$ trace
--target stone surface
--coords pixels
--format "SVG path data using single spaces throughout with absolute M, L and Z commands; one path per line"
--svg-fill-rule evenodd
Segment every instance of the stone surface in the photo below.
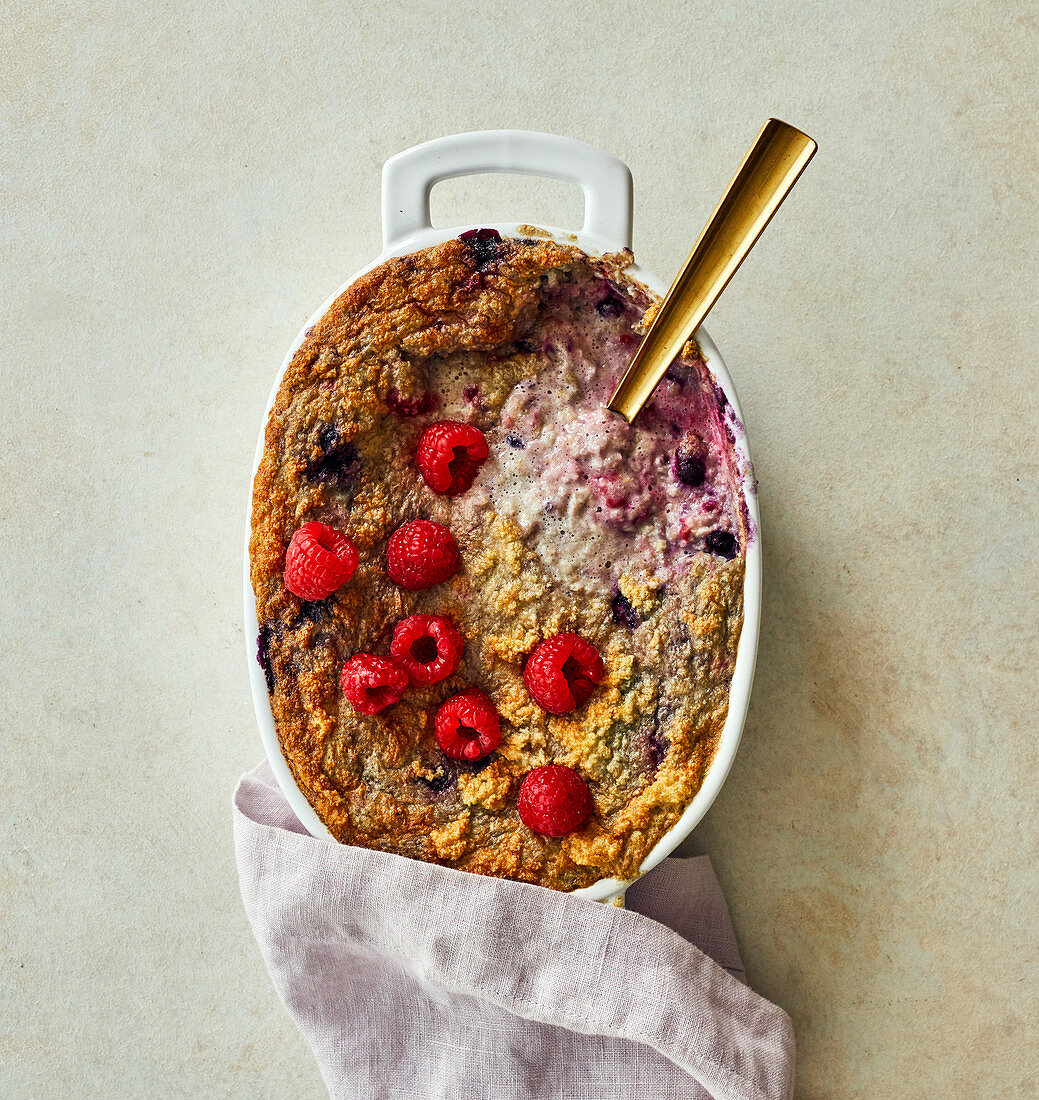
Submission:
M 1037 1095 L 1035 620 L 1036 452 L 1036 11 L 1028 4 L 741 4 L 433 4 L 241 5 L 76 4 L 24 6 L 0 19 L 3 216 L 0 220 L 0 402 L 3 716 L 0 787 L 0 1095 L 321 1097 L 317 1069 L 270 987 L 237 895 L 228 814 L 233 781 L 261 755 L 244 676 L 240 602 L 241 549 L 251 457 L 267 390 L 285 349 L 311 310 L 379 250 L 379 169 L 385 157 L 433 135 L 492 127 L 536 128 L 581 137 L 626 158 L 636 177 L 635 251 L 646 268 L 671 277 L 764 117 L 786 117 L 817 137 L 822 151 L 712 316 L 709 326 L 738 382 L 753 445 L 765 519 L 766 595 L 758 677 L 743 746 L 727 786 L 692 842 L 714 856 L 754 985 L 790 1011 L 798 1032 L 800 1097 Z M 439 186 L 432 206 L 440 224 L 513 217 L 567 225 L 580 219 L 580 195 L 562 185 L 489 176 Z

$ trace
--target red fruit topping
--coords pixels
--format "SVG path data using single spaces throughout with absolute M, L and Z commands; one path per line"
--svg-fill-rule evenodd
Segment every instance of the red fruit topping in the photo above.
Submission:
M 464 647 L 464 641 L 450 620 L 443 616 L 411 615 L 397 624 L 390 648 L 391 655 L 395 663 L 407 672 L 413 683 L 432 684 L 445 679 L 456 670 Z
M 567 714 L 585 702 L 604 677 L 605 670 L 600 654 L 592 644 L 576 633 L 564 633 L 549 638 L 539 643 L 530 656 L 524 670 L 524 681 L 531 696 L 544 710 L 557 715 Z
M 491 700 L 485 693 L 477 689 L 467 689 L 448 698 L 437 711 L 434 720 L 436 741 L 445 754 L 456 760 L 474 761 L 486 756 L 497 748 L 501 741 L 499 717 Z
M 427 485 L 436 492 L 452 496 L 460 495 L 470 488 L 480 467 L 488 456 L 488 447 L 483 433 L 476 427 L 455 421 L 443 420 L 426 427 L 419 440 L 416 457 L 418 466 Z
M 373 715 L 399 701 L 408 685 L 408 674 L 386 658 L 367 654 L 358 654 L 346 660 L 341 673 L 341 684 L 344 695 L 360 714 Z
M 523 778 L 518 795 L 518 813 L 522 822 L 535 832 L 552 837 L 561 837 L 579 828 L 585 823 L 593 808 L 589 789 L 583 779 L 570 768 L 559 765 L 548 765 L 533 769 Z
M 446 527 L 428 520 L 414 520 L 401 525 L 390 537 L 387 548 L 387 572 L 394 582 L 407 590 L 421 590 L 442 583 L 457 571 L 461 563 L 459 552 L 453 536 Z
M 352 541 L 343 533 L 324 523 L 312 521 L 299 528 L 292 536 L 286 555 L 284 582 L 287 589 L 302 600 L 313 601 L 325 598 L 347 582 L 353 574 L 358 564 L 358 550 Z

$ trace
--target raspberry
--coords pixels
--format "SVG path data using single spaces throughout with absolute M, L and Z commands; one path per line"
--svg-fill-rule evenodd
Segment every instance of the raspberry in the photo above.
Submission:
M 416 457 L 418 466 L 427 485 L 436 492 L 452 496 L 460 495 L 471 487 L 479 468 L 488 457 L 488 447 L 483 433 L 476 427 L 452 420 L 443 420 L 426 427 L 419 440 Z
M 433 684 L 445 679 L 456 670 L 464 647 L 464 641 L 450 620 L 443 616 L 411 615 L 397 624 L 390 648 L 391 655 L 395 663 L 407 672 L 413 682 L 421 684 Z
M 344 663 L 341 674 L 341 684 L 344 695 L 360 714 L 373 715 L 399 701 L 408 685 L 408 674 L 388 659 L 370 654 L 356 654 Z
M 299 528 L 292 536 L 286 555 L 284 581 L 286 588 L 302 600 L 313 601 L 325 598 L 347 582 L 353 574 L 358 564 L 358 550 L 352 541 L 343 533 L 324 523 L 312 521 Z
M 603 678 L 605 670 L 600 654 L 592 644 L 576 633 L 562 633 L 540 642 L 527 661 L 524 671 L 524 681 L 531 696 L 544 710 L 557 715 L 567 714 L 583 704 Z
M 497 748 L 501 741 L 499 717 L 491 700 L 485 693 L 477 689 L 468 689 L 452 696 L 443 703 L 436 713 L 434 721 L 436 740 L 446 755 L 457 760 L 474 761 L 484 757 Z
M 390 537 L 387 548 L 387 572 L 394 582 L 407 590 L 421 590 L 442 583 L 455 573 L 461 564 L 458 549 L 453 536 L 446 527 L 428 520 L 414 520 L 401 525 Z
M 570 768 L 559 765 L 545 765 L 532 770 L 523 778 L 518 795 L 518 813 L 522 822 L 535 832 L 552 837 L 561 837 L 579 828 L 585 823 L 593 808 L 590 792 L 584 780 Z

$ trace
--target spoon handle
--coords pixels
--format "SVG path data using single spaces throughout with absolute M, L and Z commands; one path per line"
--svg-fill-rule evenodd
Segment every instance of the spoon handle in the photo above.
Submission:
M 606 406 L 632 422 L 682 347 L 695 332 L 817 150 L 816 142 L 802 132 L 778 119 L 769 119 L 760 131 L 670 289 L 632 361 Z

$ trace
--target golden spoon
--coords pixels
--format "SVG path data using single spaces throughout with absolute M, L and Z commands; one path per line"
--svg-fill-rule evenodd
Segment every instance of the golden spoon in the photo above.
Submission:
M 804 133 L 778 119 L 769 119 L 760 131 L 671 287 L 632 361 L 606 406 L 632 422 L 688 339 L 696 331 L 816 151 L 818 145 Z

